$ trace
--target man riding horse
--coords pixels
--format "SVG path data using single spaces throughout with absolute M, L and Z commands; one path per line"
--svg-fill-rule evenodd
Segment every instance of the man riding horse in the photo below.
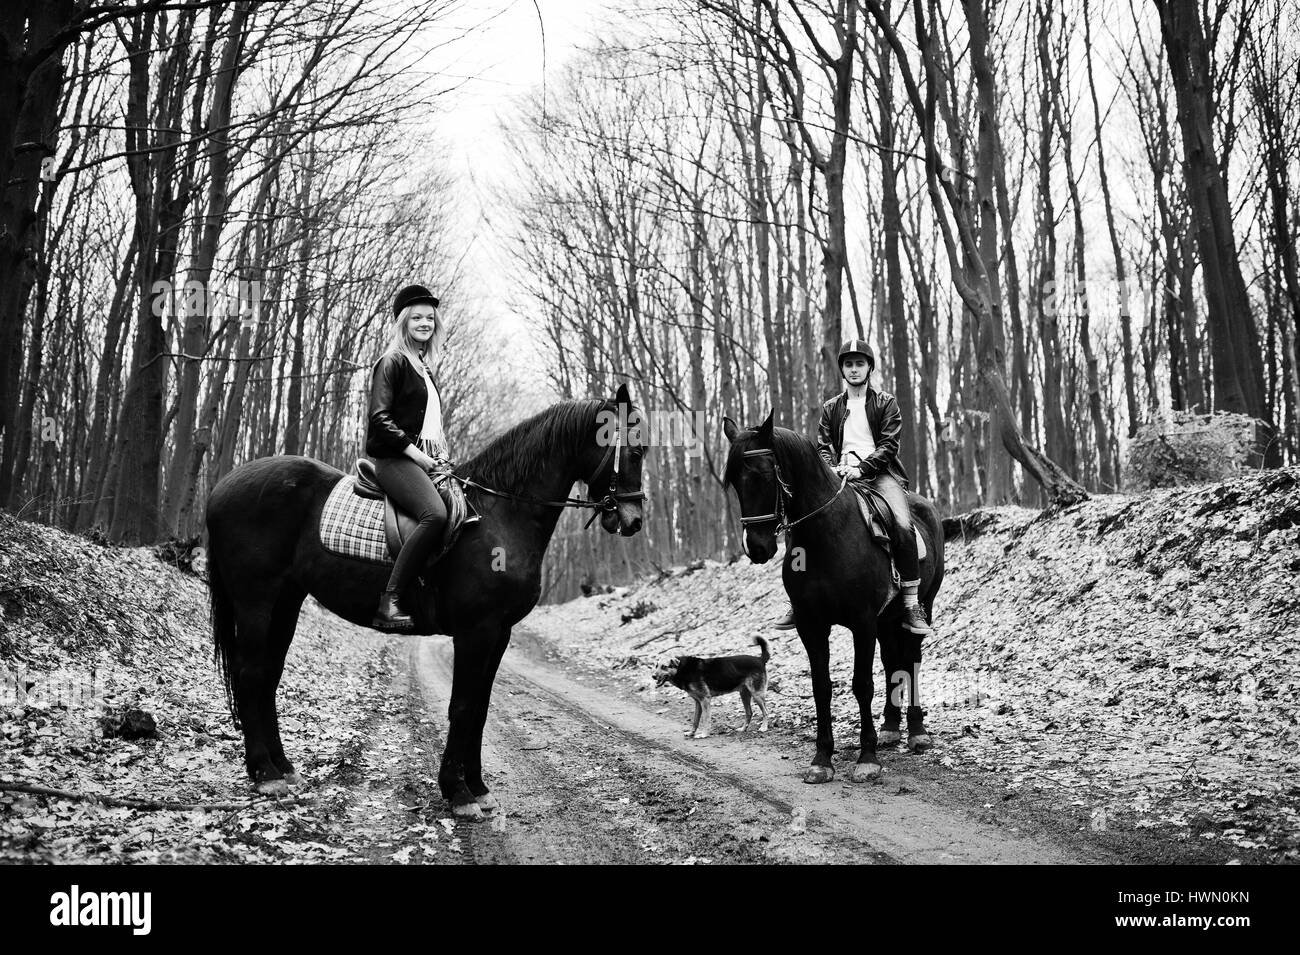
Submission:
M 861 339 L 852 339 L 842 344 L 836 359 L 847 389 L 823 404 L 817 437 L 817 452 L 838 476 L 865 483 L 876 511 L 889 536 L 904 602 L 902 628 L 922 636 L 932 632 L 918 599 L 920 579 L 917 544 L 907 499 L 908 477 L 898 458 L 901 415 L 896 399 L 890 394 L 872 387 L 869 380 L 876 360 L 869 344 Z M 786 631 L 796 627 L 793 608 L 774 627 Z

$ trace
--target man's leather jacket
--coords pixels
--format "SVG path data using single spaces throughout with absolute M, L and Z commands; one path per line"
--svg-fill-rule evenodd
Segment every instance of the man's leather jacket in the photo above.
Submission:
M 406 447 L 416 443 L 423 426 L 428 394 L 423 378 L 406 357 L 399 353 L 386 353 L 376 364 L 372 374 L 365 451 L 370 457 L 395 457 L 403 455 Z
M 868 479 L 883 471 L 894 477 L 905 489 L 909 487 L 909 479 L 898 458 L 901 415 L 896 399 L 891 395 L 868 386 L 865 403 L 866 415 L 876 448 L 861 464 L 863 476 Z M 829 467 L 838 464 L 842 453 L 844 424 L 847 417 L 847 389 L 823 404 L 817 437 L 817 451 Z

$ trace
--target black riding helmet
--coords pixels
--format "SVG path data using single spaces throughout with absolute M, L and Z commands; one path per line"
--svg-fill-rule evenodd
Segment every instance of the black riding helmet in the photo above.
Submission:
M 874 353 L 871 347 L 866 341 L 854 338 L 846 341 L 841 345 L 837 357 L 837 367 L 842 371 L 842 361 L 850 355 L 857 354 L 866 357 L 870 371 L 874 371 L 875 361 Z
M 407 306 L 418 303 L 428 303 L 437 308 L 440 304 L 439 298 L 435 296 L 425 287 L 421 285 L 410 285 L 400 290 L 395 297 L 393 305 L 393 313 L 395 318 Z

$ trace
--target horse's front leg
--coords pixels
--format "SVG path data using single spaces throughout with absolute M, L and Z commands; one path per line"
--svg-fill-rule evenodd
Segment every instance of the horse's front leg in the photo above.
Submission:
M 859 783 L 872 781 L 881 775 L 881 766 L 876 754 L 877 738 L 872 716 L 874 653 L 876 638 L 876 623 L 869 619 L 865 625 L 854 628 L 854 668 L 853 691 L 859 705 L 861 734 L 859 755 L 850 775 L 851 782 Z
M 878 746 L 895 746 L 901 739 L 902 698 L 905 691 L 906 672 L 902 668 L 901 646 L 902 628 L 895 619 L 877 623 L 878 640 L 882 665 L 886 676 L 886 691 L 884 701 L 882 722 L 878 736 Z
M 450 802 L 454 816 L 472 819 L 482 818 L 482 812 L 468 784 L 466 774 L 471 752 L 475 751 L 481 736 L 476 730 L 476 720 L 486 664 L 496 646 L 489 636 L 480 631 L 453 637 L 454 655 L 452 688 L 448 716 L 449 723 L 446 743 L 438 775 L 439 787 L 444 797 Z
M 812 763 L 803 776 L 805 783 L 824 783 L 834 779 L 834 770 L 832 765 L 833 741 L 831 707 L 831 683 L 829 673 L 829 624 L 811 624 L 806 626 L 801 624 L 798 630 L 809 660 L 817 721 L 816 751 Z
M 472 738 L 467 743 L 465 766 L 465 782 L 482 812 L 493 812 L 499 808 L 499 801 L 491 793 L 482 776 L 482 741 L 490 703 L 492 689 L 501 661 L 509 643 L 511 632 L 510 627 L 504 627 L 501 632 L 496 644 L 488 655 L 485 671 L 482 676 Z

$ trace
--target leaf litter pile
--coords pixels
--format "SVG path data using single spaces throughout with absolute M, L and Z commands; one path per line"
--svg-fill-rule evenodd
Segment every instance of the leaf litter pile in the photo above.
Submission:
M 1249 475 L 1228 483 L 1095 498 L 1054 515 L 1013 507 L 984 510 L 947 522 L 947 576 L 935 607 L 936 634 L 925 641 L 922 694 L 936 748 L 919 759 L 994 775 L 1008 790 L 1076 810 L 1100 829 L 1169 829 L 1283 862 L 1300 856 L 1300 467 Z M 732 562 L 697 561 L 609 593 L 538 609 L 526 623 L 563 638 L 562 650 L 593 665 L 623 669 L 638 692 L 653 706 L 689 708 L 679 692 L 655 689 L 650 672 L 657 661 L 682 652 L 704 656 L 751 652 L 755 633 L 770 639 L 773 725 L 807 729 L 813 722 L 810 677 L 798 634 L 768 629 L 788 606 L 780 578 L 780 559 L 758 567 L 742 556 Z M 857 704 L 851 693 L 853 638 L 838 626 L 831 633 L 836 729 L 841 745 L 856 738 Z M 875 712 L 879 720 L 883 678 L 878 678 Z M 717 721 L 725 725 L 730 709 L 723 706 Z
M 391 683 L 399 640 L 350 626 L 307 601 L 277 697 L 286 752 L 311 785 L 290 799 L 253 798 L 243 767 L 243 740 L 230 718 L 212 657 L 206 583 L 165 563 L 150 548 L 113 548 L 0 513 L 0 862 L 268 862 L 427 861 L 460 853 L 452 819 L 439 818 L 431 798 L 433 767 L 407 764 L 397 733 L 408 731 L 405 695 Z

